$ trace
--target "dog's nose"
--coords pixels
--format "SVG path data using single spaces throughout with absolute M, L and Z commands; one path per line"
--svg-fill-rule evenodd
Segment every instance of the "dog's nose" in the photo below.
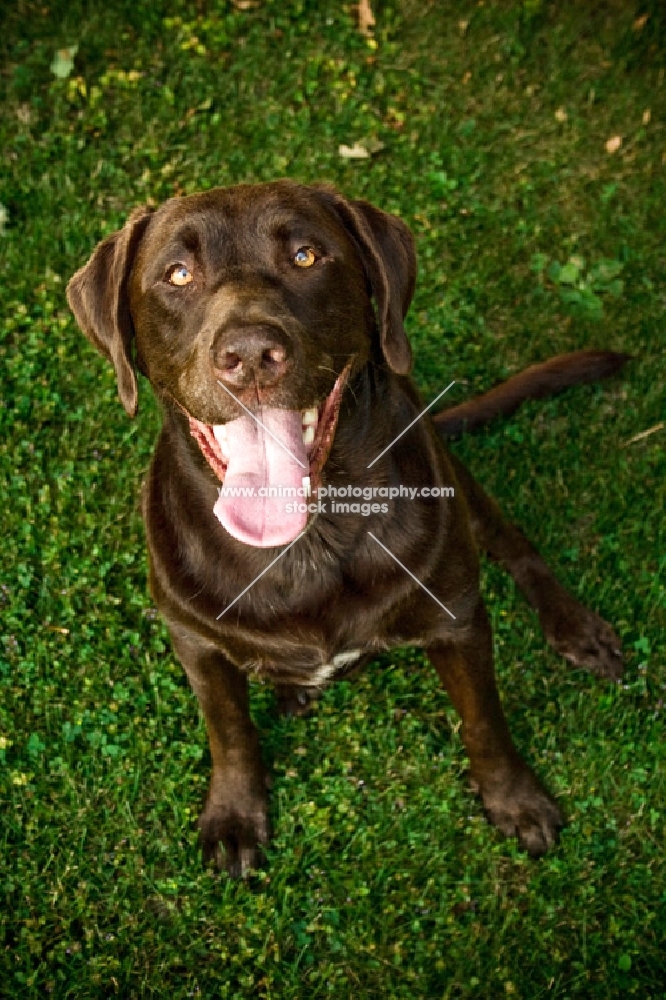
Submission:
M 287 341 L 281 331 L 269 326 L 258 325 L 240 328 L 217 338 L 211 349 L 211 360 L 216 378 L 231 386 L 241 386 L 255 384 L 259 387 L 266 387 L 276 384 L 284 375 L 289 368 L 290 354 Z

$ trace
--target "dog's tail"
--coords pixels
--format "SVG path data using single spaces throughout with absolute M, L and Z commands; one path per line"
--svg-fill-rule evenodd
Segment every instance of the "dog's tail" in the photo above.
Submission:
M 511 414 L 525 401 L 554 395 L 573 385 L 593 382 L 619 372 L 632 355 L 608 351 L 582 350 L 556 356 L 544 362 L 532 365 L 486 392 L 470 400 L 436 414 L 433 419 L 440 434 L 446 438 L 455 438 L 488 422 L 499 416 Z

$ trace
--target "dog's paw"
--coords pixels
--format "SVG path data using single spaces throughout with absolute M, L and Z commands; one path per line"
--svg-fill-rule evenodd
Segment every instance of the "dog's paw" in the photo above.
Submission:
M 533 857 L 541 856 L 558 842 L 559 831 L 564 824 L 563 816 L 556 802 L 545 790 L 527 766 L 523 765 L 519 771 L 511 773 L 507 779 L 498 784 L 478 788 L 478 784 L 473 783 L 474 790 L 479 791 L 487 817 L 505 836 L 517 838 L 522 848 Z
M 542 626 L 547 639 L 554 649 L 575 666 L 587 669 L 597 675 L 612 680 L 618 680 L 623 674 L 623 661 L 620 641 L 613 628 L 598 615 L 571 599 L 571 604 L 565 607 L 561 606 L 543 613 L 541 617 Z
M 279 714 L 285 716 L 302 716 L 308 714 L 316 701 L 319 693 L 316 689 L 310 689 L 295 685 L 276 685 L 275 691 L 277 700 L 277 709 Z
M 255 801 L 245 805 L 238 803 L 234 806 L 208 803 L 202 813 L 198 822 L 200 842 L 204 863 L 214 865 L 220 871 L 226 870 L 231 878 L 246 878 L 252 870 L 261 867 L 263 859 L 263 848 L 268 844 L 270 837 L 267 802 Z

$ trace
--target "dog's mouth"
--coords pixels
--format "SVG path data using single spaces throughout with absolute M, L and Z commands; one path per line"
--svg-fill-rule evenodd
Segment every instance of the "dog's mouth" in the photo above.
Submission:
M 267 408 L 253 414 L 247 413 L 224 424 L 212 425 L 201 422 L 188 414 L 191 432 L 207 461 L 220 481 L 220 491 L 213 511 L 228 533 L 243 543 L 258 547 L 271 547 L 285 545 L 292 541 L 305 529 L 316 492 L 321 482 L 321 474 L 333 444 L 343 392 L 352 366 L 351 361 L 338 378 L 332 390 L 322 403 L 302 410 Z

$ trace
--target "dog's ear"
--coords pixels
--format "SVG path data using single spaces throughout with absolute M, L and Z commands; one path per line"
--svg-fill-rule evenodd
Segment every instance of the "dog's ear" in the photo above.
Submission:
M 388 364 L 397 374 L 406 374 L 411 370 L 412 352 L 403 324 L 414 292 L 417 266 L 414 237 L 406 224 L 396 216 L 389 214 L 362 200 L 348 201 L 331 189 L 324 188 L 321 192 L 331 199 L 338 216 L 354 239 L 360 251 L 376 302 L 379 316 L 381 349 Z
M 122 229 L 108 237 L 97 246 L 88 262 L 72 277 L 67 286 L 67 299 L 79 326 L 93 344 L 114 366 L 117 378 L 119 397 L 128 415 L 132 417 L 136 414 L 138 403 L 137 381 L 132 357 L 133 325 L 129 309 L 128 282 L 132 264 L 152 211 L 148 206 L 142 206 L 133 211 Z

